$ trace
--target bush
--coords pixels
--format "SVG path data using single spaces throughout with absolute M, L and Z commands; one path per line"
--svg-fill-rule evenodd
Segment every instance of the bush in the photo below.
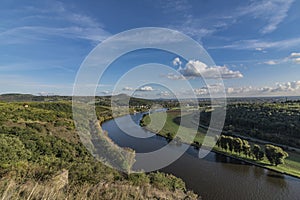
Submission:
M 31 152 L 26 149 L 25 149 L 24 145 L 20 139 L 15 136 L 11 135 L 0 134 L 0 163 L 3 164 L 12 164 L 18 161 L 25 160 L 29 159 L 31 156 Z
M 150 180 L 148 176 L 144 173 L 136 173 L 134 174 L 130 174 L 128 178 L 130 182 L 131 181 L 134 185 L 139 186 L 145 185 L 151 182 L 150 181 Z
M 172 175 L 157 172 L 155 173 L 151 173 L 149 174 L 150 178 L 150 182 L 156 187 L 159 189 L 171 190 L 175 191 L 176 190 L 181 190 L 186 191 L 186 187 L 184 182 L 182 181 L 183 180 Z

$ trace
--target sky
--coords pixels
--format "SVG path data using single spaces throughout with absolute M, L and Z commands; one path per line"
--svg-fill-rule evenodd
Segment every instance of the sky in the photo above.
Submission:
M 58 1 L 54 0 L 32 1 L 2 0 L 0 10 L 0 94 L 7 93 L 28 93 L 36 95 L 72 95 L 74 82 L 81 65 L 92 50 L 112 36 L 131 29 L 147 27 L 158 27 L 171 29 L 185 34 L 202 45 L 214 62 L 213 66 L 198 58 L 192 58 L 187 60 L 176 54 L 155 49 L 143 49 L 128 53 L 115 60 L 104 73 L 97 85 L 96 95 L 107 95 L 113 93 L 124 93 L 149 98 L 170 98 L 176 96 L 190 96 L 184 85 L 187 81 L 192 87 L 193 93 L 200 97 L 205 97 L 211 94 L 218 94 L 224 92 L 228 96 L 300 96 L 300 1 L 295 0 L 247 1 L 231 0 L 227 1 L 211 0 L 171 0 L 157 1 L 143 0 L 121 1 L 114 0 L 106 1 L 79 1 L 75 0 Z M 135 76 L 128 75 L 126 80 L 122 79 L 128 72 L 136 67 L 148 63 L 159 63 L 143 70 L 138 70 Z M 161 37 L 162 43 L 169 37 Z M 146 83 L 145 78 L 153 83 Z M 146 38 L 152 43 L 151 38 Z M 169 66 L 168 70 L 163 66 Z

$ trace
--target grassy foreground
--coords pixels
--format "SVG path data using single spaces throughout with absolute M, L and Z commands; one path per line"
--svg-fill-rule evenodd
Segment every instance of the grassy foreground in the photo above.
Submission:
M 58 102 L 51 102 L 7 103 L 0 103 L 0 199 L 83 199 L 193 199 L 197 199 L 197 195 L 187 190 L 183 181 L 175 176 L 158 172 L 146 174 L 144 173 L 127 175 L 111 168 L 96 160 L 81 143 L 72 119 L 72 105 L 70 101 L 62 101 Z M 103 106 L 97 106 L 96 111 L 99 122 L 112 118 L 110 108 Z M 98 134 L 106 135 L 100 129 Z
M 169 139 L 173 139 L 177 137 L 176 134 L 179 128 L 180 120 L 180 116 L 181 114 L 179 110 L 172 110 L 167 112 L 167 115 L 165 116 L 165 113 L 152 113 L 151 116 L 147 115 L 144 116 L 140 124 L 149 130 Z M 245 155 L 243 153 L 239 154 L 232 152 L 228 150 L 227 151 L 215 146 L 213 149 L 213 151 L 248 162 L 249 163 L 272 170 L 289 175 L 300 178 L 300 157 L 299 153 L 288 151 L 289 157 L 285 159 L 285 163 L 277 166 L 270 165 L 270 164 L 266 157 L 259 161 Z M 200 127 L 199 127 L 196 135 L 193 140 L 192 145 L 200 147 L 203 140 L 205 136 L 206 130 Z M 183 142 L 191 141 L 189 135 L 193 131 L 188 123 L 186 124 L 182 124 L 182 131 L 187 135 L 181 138 L 177 139 Z M 185 120 L 192 122 L 192 117 L 191 113 L 182 113 L 182 117 L 187 119 Z M 163 128 L 161 124 L 163 122 L 166 116 L 166 120 Z M 156 126 L 157 127 L 161 127 L 161 130 L 157 130 Z M 250 142 L 249 143 L 252 147 L 254 144 Z M 214 140 L 214 138 L 210 138 L 208 139 Z

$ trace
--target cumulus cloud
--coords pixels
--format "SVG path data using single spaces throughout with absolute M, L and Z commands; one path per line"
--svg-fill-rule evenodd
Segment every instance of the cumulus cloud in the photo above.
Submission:
M 138 91 L 154 91 L 154 89 L 150 86 L 143 86 L 145 87 L 141 87 L 136 90 Z M 125 87 L 121 90 L 126 91 L 134 91 L 134 88 L 126 86 L 127 87 Z
M 292 53 L 291 53 L 290 57 L 300 57 L 300 53 L 294 52 Z
M 288 91 L 292 92 L 296 90 L 300 89 L 300 81 L 294 81 L 290 82 L 282 83 L 277 83 L 275 88 L 272 89 L 271 92 L 290 92 Z
M 182 62 L 181 62 L 180 58 L 176 57 L 173 61 L 173 65 L 176 66 L 181 66 Z
M 194 93 L 197 95 L 201 95 L 199 96 L 204 95 L 208 95 L 209 93 L 208 89 L 204 88 L 196 88 L 198 89 L 194 89 Z
M 183 76 L 188 78 L 201 77 L 211 79 L 223 78 L 226 79 L 237 78 L 241 78 L 244 76 L 238 71 L 233 71 L 227 68 L 227 66 L 220 66 L 210 67 L 208 66 L 204 63 L 200 61 L 196 60 L 190 60 L 183 68 L 179 67 L 178 72 L 180 72 Z M 178 76 L 171 76 L 169 73 L 169 78 L 174 79 L 182 79 L 182 77 Z
M 161 91 L 161 92 L 157 94 L 157 96 L 166 97 L 170 97 L 171 96 L 170 92 L 166 91 Z
M 133 91 L 134 89 L 130 87 L 127 86 L 125 87 L 121 90 L 128 91 Z
M 300 81 L 290 81 L 292 82 L 278 83 L 272 87 L 255 87 L 247 86 L 249 87 L 231 88 L 227 88 L 227 92 L 228 94 L 251 95 L 251 94 L 256 95 L 264 95 L 283 94 L 292 94 L 300 89 Z
M 260 94 L 270 92 L 271 90 L 271 88 L 269 87 L 259 87 L 245 86 L 243 87 L 232 87 L 226 88 L 226 92 L 228 95 L 239 96 L 248 96 Z
M 300 89 L 300 80 L 298 81 L 293 81 L 282 83 L 277 83 L 273 86 L 269 87 L 270 86 L 256 87 L 249 86 L 237 87 L 229 87 L 225 88 L 225 91 L 227 95 L 228 96 L 241 96 L 239 97 L 248 96 L 264 96 L 285 95 L 295 95 L 297 92 L 299 95 Z M 224 91 L 222 91 L 224 88 L 220 85 L 216 84 L 214 85 L 209 85 L 205 87 L 194 89 L 194 93 L 199 96 L 206 96 L 210 94 L 220 94 Z
M 227 94 L 232 94 L 244 96 L 242 95 L 264 95 L 283 94 L 291 94 L 296 91 L 300 89 L 300 81 L 290 81 L 292 82 L 278 83 L 274 85 L 276 86 L 270 87 L 251 87 L 251 86 L 232 88 L 226 88 Z
M 146 86 L 139 88 L 138 91 L 154 91 L 154 89 L 150 86 Z
M 209 95 L 211 92 L 211 94 L 224 93 L 224 86 L 223 86 L 220 84 L 210 84 L 212 85 L 207 85 L 207 86 L 195 89 L 194 88 L 194 93 L 197 95 Z

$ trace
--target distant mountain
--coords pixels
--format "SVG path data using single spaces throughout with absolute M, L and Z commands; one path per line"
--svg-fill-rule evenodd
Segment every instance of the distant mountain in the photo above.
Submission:
M 26 102 L 37 101 L 41 102 L 44 101 L 48 102 L 55 101 L 61 101 L 65 100 L 70 101 L 72 100 L 72 96 L 60 96 L 56 95 L 50 96 L 37 96 L 30 94 L 26 94 L 13 93 L 9 94 L 4 94 L 0 95 L 0 101 L 5 102 Z M 120 106 L 124 106 L 128 104 L 129 101 L 131 106 L 132 105 L 145 105 L 152 104 L 150 103 L 154 101 L 153 100 L 131 97 L 125 94 L 117 94 L 119 95 L 111 96 L 95 96 L 96 104 L 102 105 L 109 106 L 111 105 L 111 101 L 113 98 L 113 101 L 116 105 Z
M 30 94 L 29 94 L 11 93 L 9 94 L 1 94 L 0 97 L 0 101 L 5 102 L 27 102 L 36 101 L 40 102 L 45 101 L 55 101 L 66 100 L 70 100 L 73 98 L 69 96 L 60 96 L 56 95 L 50 96 L 37 96 Z
M 0 95 L 0 101 L 11 102 L 26 101 L 32 101 L 34 99 L 34 95 L 30 94 L 22 94 L 12 93 L 10 94 L 4 94 Z

